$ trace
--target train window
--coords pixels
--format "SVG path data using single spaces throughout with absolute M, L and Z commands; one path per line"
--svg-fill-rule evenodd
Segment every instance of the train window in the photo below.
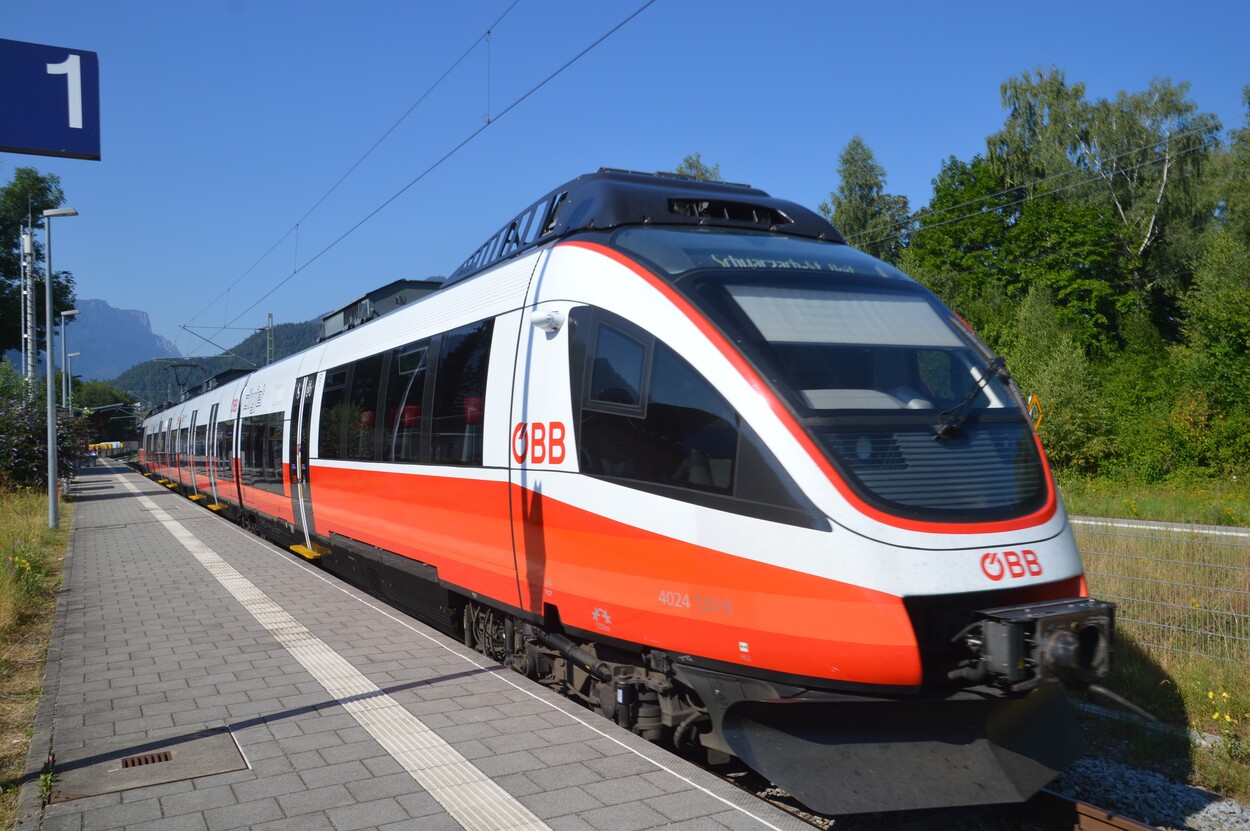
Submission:
M 197 472 L 201 475 L 207 475 L 207 424 L 201 424 L 196 427 L 195 431 L 193 451 L 194 467 Z
M 283 412 L 265 414 L 242 418 L 240 441 L 242 456 L 243 484 L 262 490 L 280 494 L 284 492 L 282 474 L 281 446 L 283 422 Z
M 648 351 L 642 341 L 611 325 L 603 324 L 598 327 L 593 353 L 588 399 L 592 406 L 602 411 L 645 416 L 645 404 L 641 394 Z
M 438 464 L 480 465 L 482 461 L 482 436 L 487 375 L 493 320 L 489 319 L 445 333 L 440 339 L 432 402 L 431 435 L 431 461 Z
M 415 462 L 420 460 L 422 408 L 426 383 L 426 371 L 430 342 L 429 339 L 405 345 L 391 352 L 383 410 L 385 418 L 383 438 L 384 460 L 398 462 Z
M 375 355 L 355 362 L 352 367 L 345 426 L 346 430 L 343 447 L 343 457 L 354 460 L 377 461 L 380 457 L 378 450 L 379 424 L 377 414 L 384 355 Z
M 672 348 L 612 313 L 581 306 L 572 310 L 573 333 L 570 339 L 571 382 L 575 406 L 575 436 L 581 471 L 668 496 L 720 509 L 808 527 L 827 527 L 749 425 L 742 421 L 732 406 L 699 372 Z M 628 395 L 618 396 L 612 389 L 633 390 L 637 401 L 631 404 Z M 622 385 L 623 369 L 633 370 L 633 377 Z
M 585 472 L 634 481 L 728 492 L 731 487 L 737 417 L 718 394 L 675 352 L 635 326 L 611 314 L 583 307 L 573 310 L 573 342 L 585 340 L 584 365 L 585 384 L 574 384 L 584 391 L 576 432 L 580 466 Z
M 342 437 L 342 428 L 345 415 L 346 388 L 348 371 L 348 365 L 329 370 L 326 374 L 319 415 L 318 450 L 317 457 L 323 459 L 341 459 Z
M 217 442 L 215 457 L 217 469 L 217 478 L 221 480 L 234 481 L 234 475 L 232 459 L 234 428 L 234 420 L 219 422 L 216 436 Z

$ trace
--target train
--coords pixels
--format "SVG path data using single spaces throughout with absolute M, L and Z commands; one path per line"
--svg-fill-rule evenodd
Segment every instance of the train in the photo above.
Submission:
M 1107 674 L 1114 628 L 1114 605 L 1089 596 L 1077 547 L 1027 405 L 1001 358 L 919 281 L 851 246 L 824 216 L 750 186 L 601 168 L 556 188 L 514 216 L 445 280 L 405 283 L 348 307 L 313 348 L 241 375 L 221 378 L 145 417 L 138 464 L 146 474 L 380 596 L 499 662 L 564 693 L 635 733 L 711 764 L 743 763 L 818 813 L 837 814 L 1021 801 L 1040 789 L 1084 750 L 1065 692 Z

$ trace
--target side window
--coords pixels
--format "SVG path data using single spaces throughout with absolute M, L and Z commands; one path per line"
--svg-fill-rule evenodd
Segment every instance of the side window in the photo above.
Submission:
M 588 325 L 578 320 L 575 337 L 588 337 L 587 379 L 577 436 L 582 469 L 587 472 L 646 483 L 724 494 L 732 494 L 738 441 L 738 416 L 721 395 L 672 349 L 622 320 L 600 313 Z
M 382 377 L 383 355 L 376 355 L 355 362 L 352 368 L 349 398 L 349 407 L 346 414 L 346 429 L 343 457 L 348 459 L 372 461 L 378 460 L 377 443 L 379 432 L 379 420 L 377 416 L 378 401 Z
M 193 454 L 195 468 L 199 471 L 207 473 L 207 460 L 206 456 L 207 452 L 207 424 L 196 426 L 194 441 Z
M 391 352 L 386 387 L 386 396 L 383 408 L 384 417 L 382 443 L 384 461 L 415 462 L 420 460 L 422 411 L 428 355 L 430 344 L 428 339 L 399 347 Z
M 641 395 L 647 355 L 647 346 L 640 340 L 614 326 L 603 324 L 597 328 L 593 349 L 587 402 L 596 409 L 644 416 L 644 407 Z
M 613 480 L 620 484 L 718 509 L 805 527 L 828 529 L 828 522 L 795 485 L 753 429 L 743 421 L 725 398 L 677 351 L 622 318 L 599 309 L 579 307 L 571 311 L 570 364 L 576 441 L 581 472 Z
M 438 464 L 480 465 L 482 461 L 482 436 L 488 363 L 493 323 L 493 318 L 442 334 L 439 347 L 432 403 L 431 436 L 431 461 Z
M 231 457 L 233 446 L 234 420 L 232 419 L 227 421 L 223 421 L 218 424 L 216 456 L 217 460 L 218 478 L 233 481 L 234 475 Z
M 346 389 L 348 366 L 343 366 L 331 370 L 326 373 L 319 417 L 318 456 L 323 459 L 341 459 L 342 439 L 342 427 L 345 415 Z
M 263 490 L 281 494 L 283 490 L 281 452 L 283 414 L 279 412 L 242 418 L 240 438 L 242 456 L 243 484 Z

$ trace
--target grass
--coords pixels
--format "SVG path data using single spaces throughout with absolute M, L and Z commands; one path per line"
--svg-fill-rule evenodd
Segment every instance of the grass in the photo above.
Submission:
M 1089 725 L 1096 748 L 1136 765 L 1165 773 L 1243 801 L 1250 801 L 1250 540 L 1231 536 L 1215 537 L 1188 530 L 1141 530 L 1075 525 L 1091 595 L 1117 603 L 1117 644 L 1113 671 L 1105 686 L 1157 716 L 1167 724 L 1216 737 L 1214 742 L 1192 746 L 1182 729 L 1179 734 L 1145 730 L 1138 725 L 1103 723 Z M 1211 493 L 1217 507 L 1195 512 L 1198 524 L 1214 524 L 1211 518 L 1232 514 L 1231 489 Z M 1117 499 L 1139 506 L 1162 506 L 1165 491 L 1137 492 L 1121 487 Z M 1141 518 L 1184 522 L 1192 517 L 1160 509 Z M 1193 493 L 1184 504 L 1197 504 Z M 1094 513 L 1078 507 L 1073 513 Z
M 1104 478 L 1081 477 L 1057 472 L 1056 476 L 1061 494 L 1069 514 L 1079 516 L 1126 518 L 1205 525 L 1250 526 L 1250 482 L 1240 481 L 1234 477 L 1223 480 L 1206 480 L 1189 484 L 1139 484 Z
M 47 527 L 47 495 L 29 491 L 0 492 L 0 828 L 11 828 L 15 824 L 18 794 L 23 781 L 36 710 L 42 690 L 46 652 L 55 612 L 56 590 L 60 583 L 68 530 L 72 520 L 72 505 L 61 503 L 61 529 L 54 531 Z

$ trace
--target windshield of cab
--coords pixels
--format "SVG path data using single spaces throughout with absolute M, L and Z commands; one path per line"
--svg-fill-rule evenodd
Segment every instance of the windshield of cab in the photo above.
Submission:
M 848 411 L 935 410 L 954 406 L 975 387 L 978 407 L 1001 408 L 1015 403 L 996 377 L 982 385 L 984 361 L 953 322 L 922 294 L 894 289 L 873 291 L 860 287 L 763 285 L 725 282 L 723 289 L 758 335 L 757 346 L 765 346 L 780 375 L 807 411 Z
M 718 326 L 786 402 L 853 489 L 869 503 L 900 516 L 953 521 L 987 521 L 1020 515 L 1039 508 L 1047 496 L 1044 470 L 1022 403 L 1000 364 L 957 318 L 918 283 L 895 269 L 844 245 L 758 233 L 672 229 L 631 228 L 617 232 L 612 241 L 659 270 Z

